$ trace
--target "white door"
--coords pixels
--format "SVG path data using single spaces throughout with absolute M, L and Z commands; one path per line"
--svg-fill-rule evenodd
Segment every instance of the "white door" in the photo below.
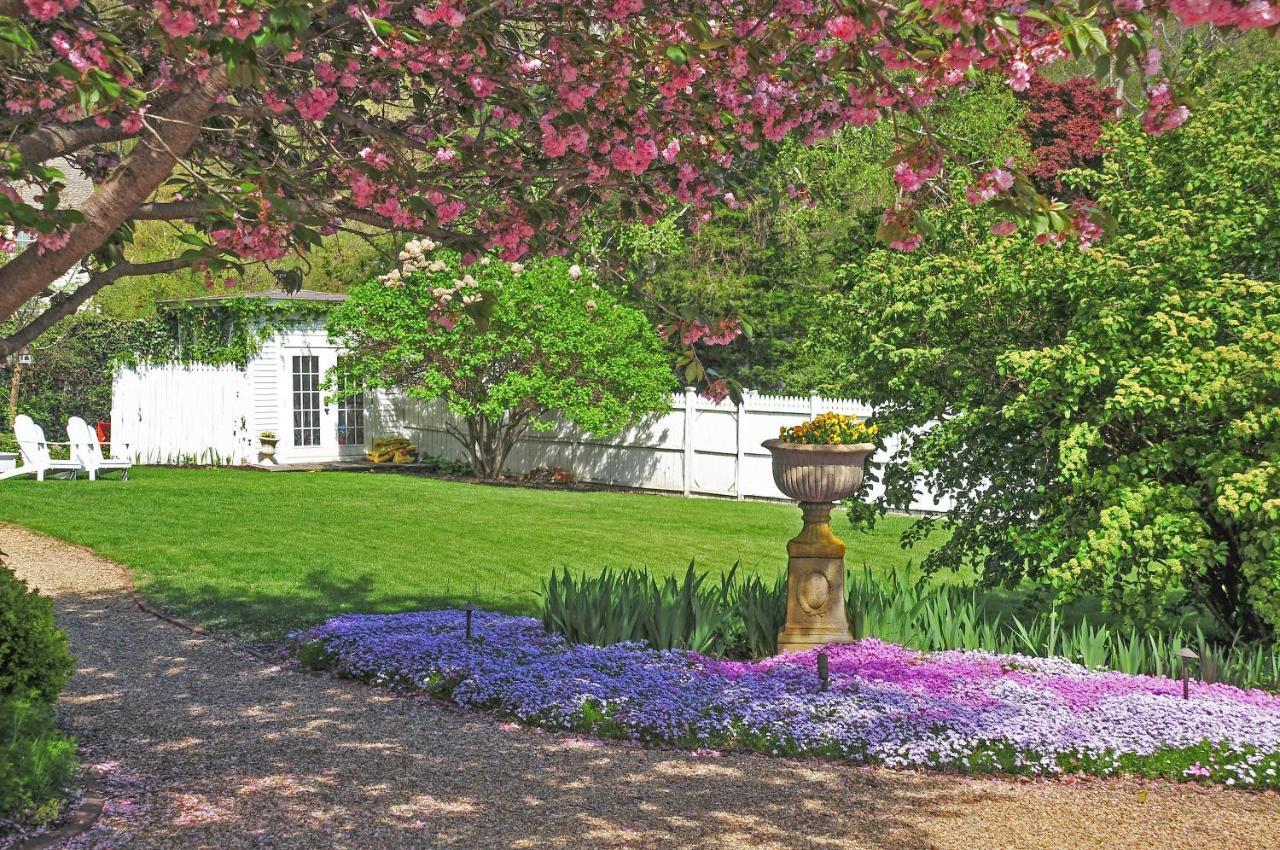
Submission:
M 285 348 L 285 364 L 290 388 L 284 420 L 288 423 L 287 431 L 281 437 L 288 450 L 284 461 L 290 463 L 318 462 L 362 457 L 366 440 L 364 397 L 362 393 L 343 400 L 332 398 L 322 387 L 323 381 L 336 364 L 336 353 L 332 348 Z

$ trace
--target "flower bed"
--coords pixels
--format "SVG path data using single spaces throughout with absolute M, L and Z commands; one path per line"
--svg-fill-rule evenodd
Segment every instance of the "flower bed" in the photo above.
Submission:
M 655 651 L 634 643 L 602 647 L 570 644 L 531 619 L 475 611 L 472 641 L 465 640 L 462 611 L 432 611 L 406 614 L 342 616 L 293 637 L 302 660 L 376 684 L 422 690 L 467 707 L 490 710 L 537 725 L 688 747 L 738 747 L 782 754 L 812 754 L 896 767 L 929 767 L 973 772 L 1133 774 L 1188 780 L 1210 780 L 1252 788 L 1280 786 L 1280 697 L 1225 685 L 1192 683 L 1190 699 L 1182 699 L 1182 683 L 1170 679 L 1088 670 L 1064 659 L 954 651 L 924 654 L 872 639 L 829 648 L 830 690 L 819 692 L 814 651 L 754 662 L 726 662 L 683 651 Z

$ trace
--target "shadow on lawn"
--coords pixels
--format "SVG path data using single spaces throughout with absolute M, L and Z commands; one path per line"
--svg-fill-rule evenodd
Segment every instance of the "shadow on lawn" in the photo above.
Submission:
M 498 593 L 490 587 L 447 587 L 444 593 L 402 594 L 386 593 L 369 571 L 343 577 L 321 569 L 312 569 L 296 584 L 281 587 L 279 592 L 267 592 L 252 586 L 205 583 L 193 588 L 166 584 L 160 593 L 146 586 L 140 588 L 144 596 L 160 610 L 201 624 L 209 628 L 264 642 L 282 642 L 290 632 L 312 626 L 337 615 L 357 613 L 385 613 L 463 607 L 468 601 L 484 609 L 534 616 L 540 609 L 541 599 L 530 591 L 524 606 L 513 604 L 509 593 Z
M 64 722 L 80 741 L 88 761 L 110 762 L 126 799 L 98 828 L 135 833 L 129 846 L 588 847 L 925 847 L 1007 786 L 967 782 L 953 777 L 880 771 L 746 754 L 717 757 L 596 742 L 518 727 L 354 683 L 272 667 L 142 614 L 114 593 L 97 596 L 61 595 L 56 604 L 79 663 L 59 708 Z
M 166 583 L 159 593 L 151 587 L 142 587 L 143 594 L 160 610 L 199 623 L 211 629 L 264 643 L 282 643 L 290 632 L 307 628 L 337 615 L 359 613 L 388 613 L 462 607 L 469 602 L 483 609 L 528 616 L 539 616 L 542 598 L 533 590 L 517 601 L 497 584 L 449 587 L 438 593 L 388 593 L 369 571 L 342 576 L 330 570 L 311 569 L 302 580 L 271 592 L 252 585 L 208 582 L 194 587 Z M 1026 590 L 986 589 L 977 592 L 985 618 L 997 617 L 1009 627 L 1014 616 L 1028 621 L 1048 604 Z M 1096 600 L 1085 599 L 1061 608 L 1064 628 L 1072 628 L 1084 618 L 1094 625 L 1101 623 L 1116 625 L 1119 619 L 1102 615 Z

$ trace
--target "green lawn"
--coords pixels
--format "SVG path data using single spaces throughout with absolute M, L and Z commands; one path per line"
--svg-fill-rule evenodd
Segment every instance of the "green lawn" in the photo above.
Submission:
M 87 546 L 134 569 L 138 589 L 164 609 L 212 627 L 259 639 L 277 639 L 288 631 L 342 612 L 395 611 L 457 605 L 470 600 L 483 607 L 521 613 L 536 613 L 541 582 L 557 566 L 593 571 L 605 566 L 643 566 L 660 575 L 683 570 L 691 558 L 708 571 L 720 572 L 739 560 L 745 570 L 774 574 L 785 567 L 785 541 L 800 528 L 799 510 L 791 506 L 612 492 L 571 492 L 478 485 L 391 474 L 254 472 L 237 470 L 137 468 L 129 481 L 11 481 L 0 484 L 0 518 Z M 873 534 L 854 532 L 841 517 L 832 524 L 848 544 L 847 563 L 891 569 L 922 558 L 923 550 L 902 551 L 896 540 L 911 519 L 889 516 Z

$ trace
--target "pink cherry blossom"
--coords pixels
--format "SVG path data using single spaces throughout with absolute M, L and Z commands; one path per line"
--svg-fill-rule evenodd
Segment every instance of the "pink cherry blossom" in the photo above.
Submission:
M 839 15 L 827 21 L 825 28 L 828 34 L 835 38 L 845 42 L 850 42 L 864 29 L 861 25 L 848 16 L 844 15 Z
M 307 120 L 318 121 L 323 120 L 337 100 L 338 94 L 337 90 L 315 87 L 294 100 L 294 106 L 300 116 Z
M 1000 194 L 1008 191 L 1013 187 L 1015 180 L 1011 171 L 1003 168 L 996 168 L 982 174 L 974 185 L 965 187 L 966 197 L 969 203 L 976 206 L 990 200 Z
M 262 97 L 264 105 L 273 113 L 277 115 L 283 114 L 290 109 L 289 105 L 277 96 L 274 92 L 268 90 L 263 92 Z
M 517 256 L 533 250 L 566 252 L 594 206 L 623 202 L 640 221 L 660 219 L 674 201 L 695 229 L 720 209 L 740 204 L 737 179 L 767 143 L 815 143 L 851 126 L 866 126 L 928 106 L 985 74 L 1000 75 L 1015 90 L 1025 89 L 1037 70 L 1068 57 L 1066 32 L 1080 20 L 1079 9 L 1054 6 L 1048 18 L 1024 14 L 1031 7 L 992 0 L 926 0 L 909 16 L 869 7 L 782 0 L 762 12 L 736 0 L 703 4 L 674 0 L 660 10 L 640 0 L 465 3 L 456 0 L 342 2 L 304 33 L 268 14 L 268 5 L 240 0 L 145 0 L 99 8 L 74 0 L 22 0 L 36 47 L 21 49 L 23 74 L 1 59 L 0 97 L 19 134 L 40 127 L 87 121 L 119 127 L 122 134 L 168 131 L 159 108 L 210 77 L 227 58 L 250 57 L 256 80 L 237 79 L 215 97 L 215 111 L 190 156 L 218 173 L 233 173 L 260 140 L 274 139 L 268 170 L 219 193 L 242 211 L 255 192 L 283 201 L 253 217 L 219 222 L 217 245 L 242 257 L 291 250 L 294 233 L 338 226 L 341 210 L 375 211 L 386 227 L 447 226 L 463 252 Z M 1273 0 L 1114 0 L 1089 13 L 1109 45 L 1157 43 L 1154 30 L 1168 18 L 1240 29 L 1280 26 L 1280 6 Z M 904 135 L 892 176 L 901 199 L 882 221 L 881 239 L 902 250 L 918 247 L 916 211 L 906 200 L 930 186 L 943 169 L 940 143 Z M 1125 70 L 1149 76 L 1143 125 L 1152 133 L 1168 132 L 1187 120 L 1187 109 L 1157 74 L 1162 58 L 1153 49 L 1133 56 Z M 978 161 L 966 196 L 975 204 L 1002 198 L 998 232 L 1009 227 L 1031 196 L 1015 185 L 1011 166 Z M 1086 215 L 1066 235 L 1090 245 L 1099 236 Z M 101 86 L 90 110 L 81 103 L 86 81 L 118 84 Z M 50 211 L 33 230 L 55 230 L 62 222 Z M 489 37 L 514 24 L 523 34 L 517 41 Z M 31 169 L 22 166 L 5 180 L 29 181 Z M 788 188 L 795 203 L 813 203 L 808 193 Z
M 47 253 L 59 251 L 68 244 L 71 234 L 69 230 L 61 230 L 48 233 L 39 233 L 36 238 L 37 248 L 37 253 L 42 255 Z
M 1077 211 L 1072 221 L 1072 228 L 1077 236 L 1080 249 L 1083 250 L 1091 247 L 1103 238 L 1105 232 L 1094 220 L 1089 210 L 1083 207 L 1077 207 Z
M 706 345 L 713 346 L 728 345 L 742 335 L 742 326 L 738 320 L 731 318 L 720 318 L 707 329 L 701 341 Z
M 121 120 L 120 125 L 121 130 L 131 135 L 139 132 L 143 125 L 143 111 L 135 110 L 127 115 Z
M 911 159 L 903 160 L 895 166 L 893 174 L 895 182 L 906 192 L 910 193 L 917 191 L 925 185 L 929 180 L 940 172 L 942 168 L 942 160 L 940 156 L 924 163 L 915 162 Z
M 63 13 L 75 9 L 79 4 L 80 0 L 25 0 L 25 5 L 29 14 L 40 21 L 49 21 Z
M 1147 90 L 1148 106 L 1142 117 L 1143 128 L 1153 135 L 1160 135 L 1181 126 L 1189 116 L 1189 111 L 1186 106 L 1175 102 L 1168 83 L 1162 82 Z
M 162 29 L 172 38 L 183 38 L 193 33 L 199 24 L 199 20 L 192 10 L 184 8 L 174 10 L 166 0 L 158 0 L 155 6 L 158 21 Z
M 262 25 L 262 15 L 255 11 L 228 15 L 223 19 L 221 27 L 222 31 L 236 40 L 243 41 L 259 30 Z
M 705 324 L 699 321 L 694 321 L 685 328 L 681 335 L 681 342 L 686 346 L 692 346 L 704 337 L 707 333 L 709 329 Z
M 705 386 L 701 392 L 703 396 L 714 403 L 719 403 L 729 396 L 730 392 L 729 385 L 725 379 L 721 378 L 710 382 Z
M 1162 58 L 1162 51 L 1157 47 L 1151 47 L 1147 51 L 1144 61 L 1143 70 L 1145 76 L 1150 77 L 1157 75 L 1160 71 Z
M 1032 77 L 1032 69 L 1029 64 L 1020 58 L 1010 63 L 1008 70 L 1008 84 L 1015 91 L 1021 92 L 1025 91 L 1029 88 Z

